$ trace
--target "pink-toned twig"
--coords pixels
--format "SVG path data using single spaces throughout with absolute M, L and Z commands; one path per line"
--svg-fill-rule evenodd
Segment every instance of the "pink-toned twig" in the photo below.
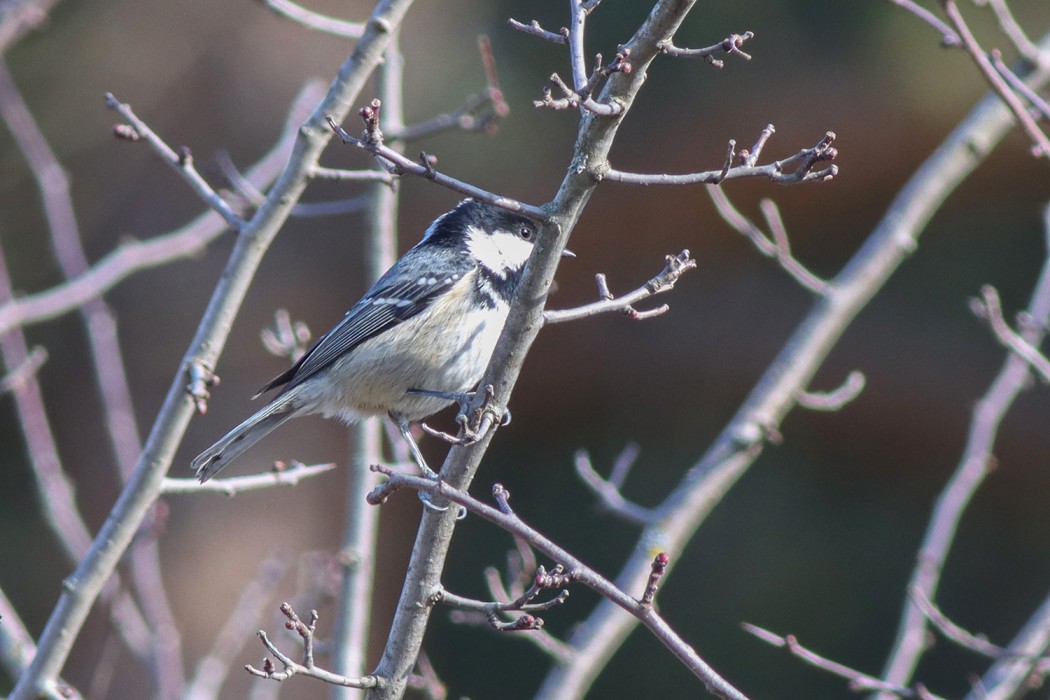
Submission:
M 1031 363 L 1019 354 L 1011 352 L 986 393 L 975 405 L 963 457 L 935 503 L 908 585 L 909 594 L 905 601 L 896 637 L 883 676 L 889 683 L 906 684 L 910 679 L 927 647 L 927 616 L 916 602 L 917 598 L 935 601 L 945 561 L 954 542 L 961 518 L 976 492 L 992 468 L 993 450 L 1001 422 L 1014 401 L 1029 381 Z M 1028 314 L 1035 322 L 1026 325 L 1020 336 L 1027 345 L 1034 347 L 1043 336 L 1050 319 L 1050 206 L 1044 213 L 1044 219 L 1047 257 L 1029 303 Z
M 660 51 L 665 54 L 676 57 L 703 59 L 706 63 L 720 69 L 724 67 L 724 61 L 715 58 L 716 53 L 724 53 L 739 56 L 745 60 L 750 61 L 753 57 L 741 49 L 742 44 L 755 37 L 752 31 L 747 31 L 742 34 L 731 34 L 720 42 L 708 47 L 697 49 L 689 49 L 677 47 L 670 41 L 659 44 Z
M 970 30 L 954 0 L 940 0 L 945 13 L 961 38 L 965 48 L 995 92 L 999 94 L 1033 144 L 1033 155 L 1050 159 L 1050 140 L 1031 117 L 1020 99 L 998 72 Z
M 761 254 L 776 261 L 798 284 L 815 294 L 826 295 L 830 289 L 829 283 L 812 273 L 793 256 L 786 230 L 778 210 L 772 200 L 764 199 L 760 205 L 770 231 L 768 235 L 732 205 L 723 188 L 715 186 L 707 186 L 707 191 L 720 217 L 735 230 L 748 238 Z

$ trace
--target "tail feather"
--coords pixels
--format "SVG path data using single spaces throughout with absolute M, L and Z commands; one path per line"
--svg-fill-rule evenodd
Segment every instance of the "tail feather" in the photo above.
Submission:
M 196 457 L 191 464 L 199 481 L 203 483 L 213 477 L 241 454 L 280 425 L 295 415 L 294 406 L 289 402 L 283 402 L 278 399 L 262 409 L 234 428 L 212 446 Z

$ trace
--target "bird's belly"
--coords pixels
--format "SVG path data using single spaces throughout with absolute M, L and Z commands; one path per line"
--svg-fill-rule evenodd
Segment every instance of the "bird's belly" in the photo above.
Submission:
M 420 420 L 451 404 L 449 399 L 408 394 L 410 389 L 455 393 L 472 390 L 485 370 L 506 319 L 506 311 L 487 310 L 470 312 L 467 318 L 442 318 L 435 314 L 422 314 L 403 323 L 392 333 L 384 333 L 361 344 L 348 355 L 334 363 L 327 372 L 327 380 L 313 398 L 314 410 L 330 417 L 338 417 L 350 422 L 369 416 L 396 413 L 411 421 Z

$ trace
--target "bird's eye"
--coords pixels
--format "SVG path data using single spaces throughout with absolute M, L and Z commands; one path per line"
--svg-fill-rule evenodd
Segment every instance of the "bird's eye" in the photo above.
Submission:
M 530 227 L 524 226 L 519 230 L 519 234 L 522 239 L 527 241 L 532 239 L 534 232 Z

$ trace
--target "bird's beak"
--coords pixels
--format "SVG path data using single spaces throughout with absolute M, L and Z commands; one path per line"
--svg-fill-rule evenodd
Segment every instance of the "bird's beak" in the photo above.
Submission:
M 573 258 L 577 257 L 575 253 L 568 249 L 564 249 L 561 254 L 561 258 Z

